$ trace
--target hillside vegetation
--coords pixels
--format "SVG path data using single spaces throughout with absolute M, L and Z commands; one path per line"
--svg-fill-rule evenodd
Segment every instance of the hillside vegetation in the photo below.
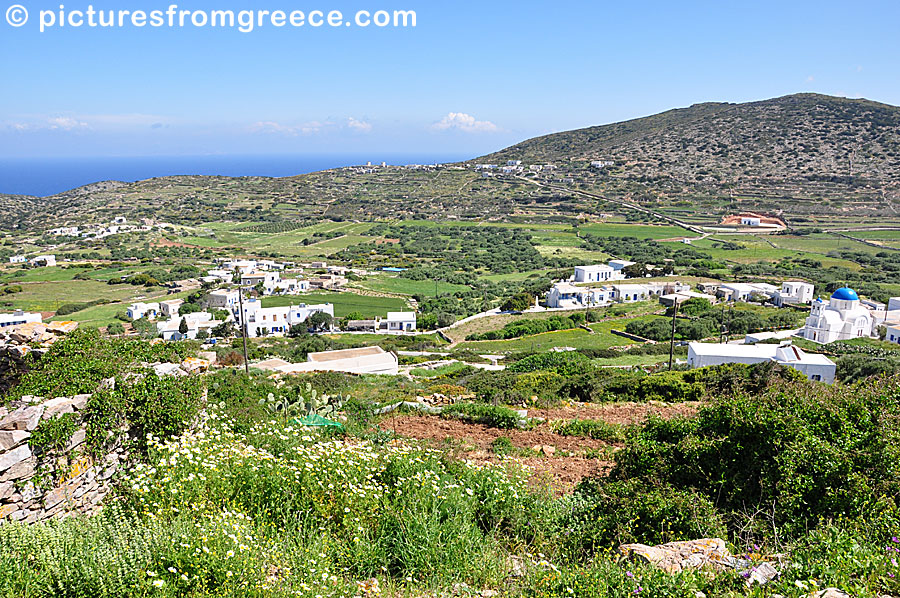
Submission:
M 706 103 L 638 119 L 534 138 L 467 164 L 431 169 L 384 168 L 364 169 L 343 168 L 287 178 L 175 176 L 131 183 L 111 182 L 93 184 L 42 200 L 0 194 L 0 227 L 9 229 L 26 223 L 41 231 L 57 225 L 102 222 L 119 215 L 185 224 L 220 221 L 298 223 L 330 219 L 371 220 L 387 218 L 477 218 L 554 217 L 623 210 L 621 204 L 607 204 L 581 192 L 592 192 L 615 201 L 627 201 L 683 221 L 710 224 L 735 211 L 752 210 L 783 214 L 792 223 L 856 224 L 877 216 L 880 224 L 899 224 L 900 108 L 865 100 L 855 100 L 812 94 L 801 94 L 745 104 Z M 476 162 L 504 164 L 506 160 L 522 160 L 525 165 L 553 163 L 557 170 L 484 178 L 473 169 Z M 590 168 L 590 160 L 611 160 L 615 164 L 601 170 Z M 629 216 L 646 217 L 632 210 Z

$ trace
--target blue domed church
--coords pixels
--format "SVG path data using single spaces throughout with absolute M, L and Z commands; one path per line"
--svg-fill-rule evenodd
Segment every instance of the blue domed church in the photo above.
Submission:
M 860 299 L 856 292 L 851 288 L 838 288 L 832 295 L 829 301 L 824 301 L 820 298 L 812 303 L 811 312 L 801 332 L 803 338 L 819 343 L 824 344 L 840 340 L 871 336 L 875 328 L 875 317 L 867 307 L 861 304 Z

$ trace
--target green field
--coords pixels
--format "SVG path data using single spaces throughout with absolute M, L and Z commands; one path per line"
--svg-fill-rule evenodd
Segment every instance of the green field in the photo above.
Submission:
M 467 286 L 441 282 L 426 280 L 417 281 L 386 274 L 376 274 L 353 284 L 358 287 L 378 292 L 406 295 L 419 295 L 434 296 L 436 289 L 439 294 L 450 293 L 467 290 Z
M 493 341 L 468 341 L 460 343 L 456 348 L 473 350 L 483 354 L 488 353 L 500 353 L 505 354 L 526 351 L 545 351 L 555 347 L 590 348 L 601 349 L 634 344 L 634 342 L 612 333 L 612 329 L 623 330 L 629 321 L 650 319 L 654 316 L 644 316 L 639 318 L 616 320 L 590 324 L 594 334 L 582 329 L 549 332 L 516 339 Z
M 335 317 L 345 317 L 354 312 L 360 312 L 366 317 L 386 317 L 388 311 L 399 311 L 410 310 L 404 299 L 363 296 L 352 293 L 326 292 L 313 292 L 302 295 L 269 297 L 261 299 L 264 307 L 273 307 L 306 304 L 311 305 L 327 303 L 333 304 Z
M 87 302 L 99 299 L 106 299 L 117 302 L 130 301 L 140 296 L 147 294 L 147 288 L 128 285 L 117 285 L 113 286 L 100 282 L 89 280 L 73 280 L 69 281 L 34 283 L 22 284 L 23 292 L 3 297 L 0 304 L 8 308 L 21 309 L 28 311 L 55 311 L 61 305 L 68 303 L 78 303 Z
M 603 223 L 601 224 L 592 224 L 579 227 L 580 233 L 609 237 L 634 237 L 648 239 L 664 239 L 680 237 L 696 237 L 696 234 L 680 227 L 668 225 L 651 225 L 631 224 Z

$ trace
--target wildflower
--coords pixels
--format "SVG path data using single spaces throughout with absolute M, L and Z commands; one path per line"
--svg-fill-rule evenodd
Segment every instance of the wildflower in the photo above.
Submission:
M 165 581 L 161 579 L 157 579 L 152 582 L 152 585 L 156 587 L 157 588 L 161 588 L 165 585 Z

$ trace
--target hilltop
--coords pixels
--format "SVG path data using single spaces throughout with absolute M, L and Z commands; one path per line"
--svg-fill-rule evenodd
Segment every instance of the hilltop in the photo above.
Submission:
M 814 94 L 799 94 L 743 104 L 705 103 L 628 121 L 533 138 L 478 160 L 486 162 L 521 160 L 527 163 L 554 163 L 560 166 L 585 165 L 594 160 L 610 160 L 616 164 L 606 170 L 597 185 L 607 193 L 629 195 L 638 200 L 645 192 L 660 200 L 679 198 L 691 200 L 719 196 L 761 204 L 757 208 L 790 212 L 800 210 L 816 211 L 812 206 L 792 207 L 788 200 L 826 200 L 841 204 L 823 207 L 827 211 L 867 209 L 895 215 L 900 194 L 897 181 L 900 171 L 900 108 L 863 99 L 850 99 Z
M 785 217 L 791 226 L 816 225 L 900 224 L 900 108 L 875 102 L 810 94 L 801 94 L 744 104 L 704 103 L 634 120 L 538 137 L 467 163 L 432 167 L 343 168 L 286 178 L 185 176 L 162 177 L 133 183 L 99 182 L 44 199 L 0 195 L 0 229 L 24 224 L 37 231 L 59 226 L 106 221 L 121 214 L 134 221 L 144 216 L 183 225 L 220 221 L 265 221 L 372 220 L 402 218 L 451 219 L 507 219 L 511 217 L 568 217 L 599 212 L 630 213 L 621 201 L 685 222 L 708 225 L 739 211 L 753 211 Z M 482 163 L 506 164 L 507 160 L 522 161 L 523 171 L 483 178 L 474 165 Z M 527 167 L 553 163 L 555 169 L 534 170 Z M 595 159 L 610 163 L 600 169 L 590 166 Z

